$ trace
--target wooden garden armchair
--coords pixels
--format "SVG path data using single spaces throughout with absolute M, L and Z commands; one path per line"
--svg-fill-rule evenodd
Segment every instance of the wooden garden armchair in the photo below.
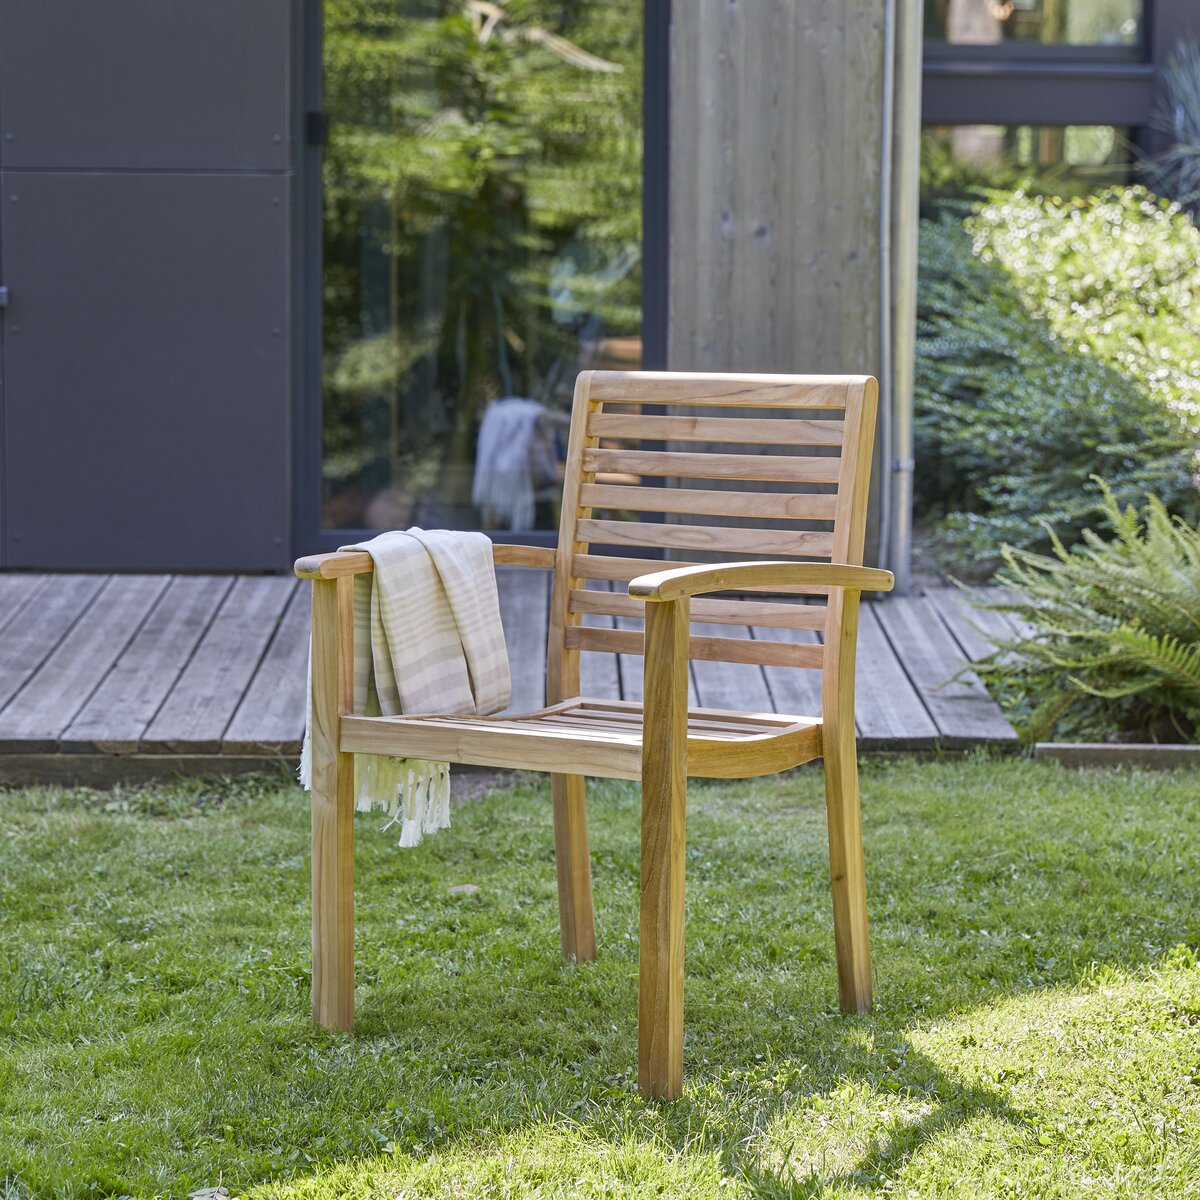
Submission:
M 353 792 L 352 753 L 371 753 L 551 772 L 562 953 L 581 961 L 596 957 L 584 777 L 642 780 L 638 1078 L 642 1093 L 672 1099 L 682 1088 L 685 822 L 686 777 L 753 778 L 824 758 L 838 984 L 842 1010 L 863 1013 L 872 1002 L 854 724 L 854 663 L 860 590 L 891 590 L 891 573 L 861 566 L 877 400 L 873 378 L 587 371 L 576 384 L 557 549 L 495 545 L 496 563 L 554 570 L 545 709 L 514 717 L 370 717 L 353 713 L 352 577 L 373 568 L 368 554 L 349 552 L 300 559 L 295 573 L 313 581 L 312 733 L 313 1015 L 318 1026 L 351 1030 L 354 999 Z M 688 658 L 785 665 L 822 672 L 822 714 L 818 717 L 688 709 Z M 644 653 L 644 704 L 580 697 L 580 653 Z M 823 633 L 823 643 L 689 636 L 689 620 Z M 773 559 L 700 565 L 595 554 L 590 546 L 648 547 Z M 583 625 L 586 612 L 644 619 L 644 632 Z M 588 580 L 630 581 L 627 594 L 585 588 Z M 809 602 L 762 599 L 762 592 L 803 594 Z M 748 598 L 695 599 L 716 592 L 759 593 Z M 639 477 L 637 485 L 604 483 L 614 473 Z M 661 517 L 648 521 L 604 517 L 629 512 Z M 783 493 L 755 487 L 764 481 L 792 485 Z M 779 527 L 781 519 L 798 519 L 816 528 Z M 692 517 L 723 519 L 725 524 L 692 524 Z

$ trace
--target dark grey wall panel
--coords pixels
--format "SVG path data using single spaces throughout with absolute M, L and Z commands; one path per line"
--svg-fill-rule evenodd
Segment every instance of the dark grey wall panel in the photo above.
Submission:
M 285 169 L 289 164 L 288 80 L 292 50 L 292 0 L 0 0 L 0 162 L 4 167 Z
M 289 553 L 290 349 L 290 178 L 280 176 L 4 172 L 0 177 L 5 279 L 11 298 L 2 323 L 5 376 L 6 539 L 8 566 L 131 569 L 257 569 L 286 567 Z

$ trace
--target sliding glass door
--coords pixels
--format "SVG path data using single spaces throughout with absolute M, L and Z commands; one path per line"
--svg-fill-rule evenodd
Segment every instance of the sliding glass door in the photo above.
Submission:
M 570 394 L 577 371 L 591 367 L 637 367 L 641 361 L 642 246 L 643 0 L 325 0 L 323 24 L 324 107 L 329 119 L 323 167 L 320 507 L 323 529 L 366 530 L 419 526 L 528 531 L 556 528 Z

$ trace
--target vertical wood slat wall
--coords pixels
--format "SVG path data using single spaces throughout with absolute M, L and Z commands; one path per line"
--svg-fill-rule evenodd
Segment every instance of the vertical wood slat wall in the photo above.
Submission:
M 891 387 L 894 405 L 911 405 L 911 341 L 914 335 L 916 222 L 913 198 L 919 149 L 919 104 L 904 97 L 919 86 L 920 16 L 918 0 L 886 0 L 895 5 L 894 94 L 890 275 L 893 356 L 883 363 L 881 229 L 885 67 L 885 0 L 822 0 L 798 5 L 784 0 L 691 0 L 672 6 L 670 95 L 668 368 L 673 370 L 875 374 Z M 891 450 L 876 449 L 866 561 L 880 562 L 880 497 Z

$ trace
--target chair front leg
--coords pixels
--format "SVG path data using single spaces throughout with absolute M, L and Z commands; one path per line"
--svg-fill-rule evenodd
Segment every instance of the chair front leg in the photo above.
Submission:
M 638 1081 L 643 1095 L 670 1100 L 682 1092 L 683 1042 L 685 816 L 686 805 L 689 602 L 686 596 L 678 601 L 646 603 L 645 628 L 640 899 Z
M 312 626 L 312 723 L 310 732 L 312 832 L 312 1010 L 315 1025 L 351 1032 L 354 1022 L 354 830 L 353 757 L 339 750 L 340 716 L 353 705 L 353 655 L 352 578 L 313 581 Z

